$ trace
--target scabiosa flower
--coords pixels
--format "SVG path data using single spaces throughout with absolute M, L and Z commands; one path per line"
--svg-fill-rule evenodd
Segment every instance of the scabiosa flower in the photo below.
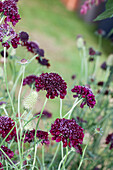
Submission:
M 13 151 L 12 151 L 3 145 L 2 144 L 1 148 L 10 159 L 11 159 L 14 155 Z M 1 160 L 2 158 L 7 159 L 7 158 L 3 153 L 0 149 L 0 154 Z
M 85 47 L 85 45 L 86 43 L 81 35 L 78 35 L 76 39 L 77 48 L 79 49 L 83 49 L 81 48 Z
M 3 167 L 3 165 L 0 161 L 0 170 L 5 170 L 1 167 Z
M 35 53 L 36 55 L 36 50 L 39 49 L 39 45 L 35 42 L 31 41 L 26 41 L 28 42 L 24 42 L 22 45 L 26 47 L 28 51 L 32 52 L 30 53 Z
M 17 6 L 16 1 L 9 0 L 5 0 L 4 2 L 3 0 L 3 7 L 2 5 L 3 10 L 3 14 L 6 16 L 5 20 L 6 24 L 7 22 L 11 22 L 13 26 L 15 26 L 17 22 L 21 19 L 19 13 L 18 14 L 18 10 Z
M 3 58 L 4 56 L 4 51 L 3 49 L 0 53 Z M 8 52 L 6 52 L 6 59 L 8 56 Z
M 109 150 L 110 148 L 110 151 L 113 147 L 113 133 L 109 134 L 108 135 L 106 138 L 106 144 L 110 144 Z
M 14 126 L 15 126 L 15 123 L 12 119 L 6 116 L 2 117 L 4 116 L 0 116 L 0 133 L 2 138 L 5 138 L 10 131 L 13 127 Z M 15 127 L 14 128 L 10 134 L 8 136 L 5 141 L 8 142 L 14 138 L 15 138 L 15 141 L 17 141 L 16 131 L 16 127 Z
M 7 48 L 7 50 L 10 46 L 10 43 L 13 47 L 14 48 L 18 48 L 16 47 L 20 44 L 19 41 L 18 33 L 17 35 L 16 33 L 13 29 L 12 27 L 5 23 L 6 24 L 2 24 L 0 27 L 0 42 L 2 42 L 2 46 Z
M 48 145 L 50 143 L 48 137 L 48 132 L 43 131 L 39 130 L 37 130 L 37 132 L 36 136 L 39 140 L 43 140 L 41 142 L 43 145 L 44 143 Z M 28 130 L 25 134 L 24 132 L 23 138 L 25 135 L 24 142 L 24 143 L 29 142 L 30 143 L 34 141 L 35 131 L 35 129 L 34 129 L 30 131 Z
M 76 122 L 74 119 L 68 120 L 70 119 L 64 119 L 66 118 L 61 119 L 57 118 L 54 123 L 54 124 L 51 125 L 51 129 L 50 132 L 53 137 L 52 136 L 52 140 L 56 140 L 56 142 L 58 142 L 62 141 L 63 143 L 63 147 L 69 146 L 70 147 L 74 147 L 77 151 L 78 152 L 81 154 L 82 154 L 82 150 L 79 144 L 82 144 L 83 142 L 84 135 L 83 130 Z
M 39 130 L 37 130 L 37 132 L 36 136 L 39 140 L 43 140 L 41 142 L 42 144 L 46 144 L 49 145 L 50 143 L 49 139 L 48 138 L 48 132 L 43 131 Z
M 29 36 L 27 32 L 22 31 L 22 32 L 19 33 L 20 40 L 23 42 L 27 42 L 29 38 Z
M 63 99 L 64 99 L 64 98 L 67 93 L 66 88 L 67 90 L 67 85 L 65 81 L 63 80 L 61 76 L 56 73 L 43 73 L 35 80 L 36 84 L 35 82 L 36 91 L 39 92 L 41 90 L 46 90 L 47 92 L 46 97 L 48 98 L 50 97 L 51 99 L 55 99 L 54 98 L 59 96 L 60 94 L 60 98 Z
M 44 50 L 43 49 L 39 49 L 39 47 L 36 51 L 37 54 L 39 54 L 39 56 L 44 57 Z
M 44 110 L 42 114 L 41 118 L 51 118 L 52 117 L 52 113 L 51 113 L 46 110 Z M 40 115 L 41 112 L 37 113 L 33 116 Z
M 3 4 L 0 0 L 0 13 L 3 12 Z
M 107 69 L 107 65 L 106 62 L 103 62 L 101 65 L 101 69 L 106 70 Z
M 74 94 L 75 93 L 77 94 L 72 96 L 75 98 L 77 97 L 82 98 L 84 99 L 80 106 L 81 108 L 85 107 L 83 106 L 87 104 L 90 108 L 93 108 L 95 105 L 96 104 L 95 97 L 90 88 L 83 86 L 79 86 L 81 85 L 77 86 L 73 86 L 75 87 L 71 90 Z
M 41 65 L 45 66 L 50 67 L 49 60 L 44 58 L 38 57 L 36 57 L 36 58 Z
M 37 78 L 37 76 L 35 75 L 29 75 L 31 76 L 26 76 L 28 77 L 24 78 L 23 82 L 23 86 L 28 85 L 31 87 L 33 83 L 34 83 Z
M 24 142 L 24 143 L 29 142 L 30 143 L 34 141 L 35 129 L 34 129 L 30 131 L 28 130 L 25 134 L 24 132 L 23 138 L 25 135 Z

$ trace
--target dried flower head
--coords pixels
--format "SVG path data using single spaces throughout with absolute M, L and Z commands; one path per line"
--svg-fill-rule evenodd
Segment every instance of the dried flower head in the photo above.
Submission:
M 72 75 L 71 79 L 72 77 L 72 80 L 76 79 L 76 75 Z
M 79 144 L 82 144 L 84 136 L 83 129 L 78 125 L 74 119 L 68 120 L 70 119 L 59 119 L 57 118 L 54 123 L 54 124 L 51 125 L 51 129 L 50 132 L 53 137 L 52 136 L 52 140 L 56 140 L 56 142 L 58 142 L 62 141 L 63 143 L 63 147 L 69 146 L 70 147 L 74 147 L 77 151 L 78 152 L 81 154 L 82 154 L 82 149 Z
M 15 126 L 15 122 L 10 118 L 6 116 L 5 117 L 1 116 L 0 117 L 0 133 L 2 138 L 5 138 L 12 128 L 14 127 L 14 128 L 10 134 L 8 136 L 5 141 L 7 142 L 13 139 L 13 138 L 17 141 L 16 131 L 16 127 L 13 126 Z
M 36 91 L 39 92 L 41 90 L 46 90 L 47 92 L 46 97 L 48 98 L 50 97 L 51 99 L 55 99 L 54 98 L 59 96 L 60 94 L 60 98 L 63 99 L 64 99 L 64 98 L 67 93 L 66 88 L 67 90 L 67 85 L 65 81 L 63 80 L 61 76 L 56 73 L 43 73 L 35 80 L 36 84 L 35 82 Z
M 36 91 L 33 91 L 24 99 L 23 104 L 24 108 L 27 109 L 32 109 L 36 103 L 37 102 L 38 94 Z
M 113 133 L 109 134 L 108 135 L 106 138 L 106 144 L 110 144 L 109 150 L 110 148 L 110 151 L 113 147 Z
M 14 156 L 14 155 L 13 151 L 12 151 L 3 145 L 2 144 L 1 148 L 10 159 Z M 3 159 L 1 158 L 6 159 L 7 159 L 7 158 L 0 149 L 0 158 Z
M 80 98 L 83 98 L 83 102 L 81 103 L 80 107 L 83 108 L 85 104 L 86 106 L 86 104 L 91 108 L 93 108 L 95 106 L 96 102 L 95 97 L 90 88 L 83 86 L 73 86 L 75 87 L 71 90 L 74 94 L 75 93 L 77 94 L 72 96 L 75 98 L 78 97 Z

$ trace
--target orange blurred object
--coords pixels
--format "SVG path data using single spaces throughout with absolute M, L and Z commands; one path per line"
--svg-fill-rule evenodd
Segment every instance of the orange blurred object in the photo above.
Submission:
M 77 9 L 79 1 L 80 0 L 61 0 L 65 5 L 68 10 L 72 11 L 76 9 Z

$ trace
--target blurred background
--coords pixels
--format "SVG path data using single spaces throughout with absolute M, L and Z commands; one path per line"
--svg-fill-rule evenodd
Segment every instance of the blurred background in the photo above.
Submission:
M 17 24 L 17 31 L 25 31 L 29 33 L 31 41 L 35 41 L 39 43 L 40 48 L 44 49 L 45 53 L 45 57 L 50 60 L 51 65 L 49 69 L 44 67 L 44 71 L 51 72 L 56 72 L 63 76 L 68 85 L 69 86 L 73 86 L 73 81 L 71 77 L 76 74 L 78 79 L 80 75 L 81 63 L 77 47 L 76 46 L 76 39 L 77 35 L 82 35 L 86 42 L 87 48 L 92 47 L 96 50 L 98 50 L 98 38 L 95 33 L 96 30 L 102 26 L 103 30 L 106 23 L 105 21 L 103 25 L 101 22 L 94 23 L 93 20 L 96 16 L 104 10 L 105 5 L 103 2 L 100 6 L 92 8 L 87 14 L 86 16 L 80 16 L 80 8 L 84 1 L 76 0 L 19 0 L 19 9 L 22 20 Z M 101 51 L 102 55 L 100 58 L 100 65 L 104 61 L 111 52 L 113 47 L 111 41 L 104 37 Z M 29 68 L 27 75 L 32 73 L 36 70 L 39 65 L 35 61 L 33 67 Z M 20 53 L 21 57 L 25 58 L 31 56 L 25 49 L 22 53 L 21 48 Z

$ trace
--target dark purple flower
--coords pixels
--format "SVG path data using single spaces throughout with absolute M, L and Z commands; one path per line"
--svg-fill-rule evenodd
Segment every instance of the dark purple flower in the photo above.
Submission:
M 48 137 L 48 132 L 43 131 L 39 130 L 37 130 L 37 132 L 36 136 L 39 140 L 43 140 L 41 141 L 42 145 L 44 143 L 48 145 L 50 143 Z M 34 141 L 35 131 L 35 129 L 34 129 L 30 131 L 28 131 L 25 133 L 24 133 L 23 137 L 26 137 L 24 139 L 24 143 L 29 142 L 30 143 Z
M 106 62 L 103 62 L 101 65 L 101 69 L 106 70 L 107 69 L 107 65 Z
M 13 127 L 14 126 L 15 126 L 15 123 L 12 119 L 6 116 L 2 117 L 4 116 L 0 116 L 0 133 L 2 138 L 5 138 L 10 131 Z M 15 127 L 14 128 L 10 134 L 8 136 L 5 141 L 7 142 L 13 139 L 14 137 L 16 142 L 17 140 L 16 131 L 16 127 Z
M 5 170 L 1 167 L 3 167 L 3 165 L 0 161 L 0 170 Z
M 3 4 L 0 0 L 0 13 L 3 12 Z
M 96 84 L 99 86 L 103 86 L 104 82 L 102 81 L 101 81 Z
M 4 50 L 1 51 L 1 56 L 4 57 Z M 8 56 L 8 52 L 6 52 L 6 59 Z
M 39 54 L 39 56 L 44 57 L 44 50 L 43 49 L 39 49 L 39 47 L 36 51 L 37 54 Z
M 13 48 L 18 48 L 16 47 L 20 44 L 19 41 L 18 33 L 17 35 L 16 33 L 13 29 L 12 27 L 5 23 L 6 24 L 2 24 L 0 27 L 0 42 L 2 42 L 2 46 L 6 47 L 8 49 L 10 46 L 10 42 L 12 44 Z
M 1 148 L 10 159 L 11 159 L 14 155 L 13 151 L 12 151 L 3 145 L 2 144 Z M 2 159 L 7 159 L 7 158 L 0 149 L 0 155 L 1 159 L 4 158 Z
M 74 94 L 75 93 L 77 94 L 72 96 L 75 98 L 76 97 L 83 98 L 84 99 L 80 106 L 81 108 L 85 107 L 83 106 L 87 104 L 90 108 L 93 108 L 95 105 L 96 104 L 95 97 L 92 92 L 90 88 L 83 86 L 73 86 L 75 87 L 71 90 Z
M 3 14 L 6 16 L 5 20 L 6 24 L 7 22 L 11 22 L 13 26 L 15 26 L 17 22 L 21 19 L 19 14 L 18 11 L 17 5 L 15 1 L 11 0 L 7 0 L 3 1 L 3 7 L 2 5 L 3 10 Z
M 19 33 L 20 40 L 24 42 L 28 41 L 29 37 L 28 33 L 23 31 Z
M 24 42 L 22 45 L 26 47 L 28 51 L 30 51 L 31 53 L 38 54 L 36 52 L 38 48 L 39 50 L 39 46 L 36 42 L 30 41 L 26 41 L 28 42 Z
M 89 48 L 89 55 L 92 56 L 96 55 L 96 51 L 92 48 Z
M 37 57 L 36 58 L 41 65 L 45 66 L 50 67 L 49 60 L 45 59 L 46 58 Z
M 43 140 L 41 142 L 43 145 L 44 143 L 48 145 L 50 144 L 50 142 L 48 138 L 48 132 L 43 131 L 39 130 L 37 130 L 37 132 L 36 136 L 39 140 Z
M 72 77 L 72 80 L 76 79 L 76 75 L 72 75 L 71 79 Z
M 83 123 L 87 123 L 87 121 L 82 119 L 83 118 L 77 117 L 77 121 Z
M 6 106 L 6 102 L 2 101 L 0 102 L 0 106 L 1 106 L 5 104 Z
M 113 147 L 113 133 L 109 134 L 108 135 L 106 138 L 106 144 L 110 144 L 109 150 L 110 148 L 110 151 Z
M 67 90 L 67 85 L 65 81 L 63 80 L 61 76 L 56 73 L 43 73 L 35 80 L 36 84 L 35 82 L 36 91 L 39 92 L 41 90 L 46 90 L 47 92 L 46 97 L 48 98 L 50 97 L 51 99 L 55 99 L 54 98 L 59 96 L 60 94 L 60 98 L 63 99 L 64 99 L 64 98 L 67 93 L 66 88 Z
M 24 137 L 25 135 L 24 142 L 24 143 L 29 142 L 30 143 L 34 141 L 35 129 L 34 129 L 30 131 L 28 131 L 22 136 Z
M 52 113 L 48 112 L 49 111 L 44 110 L 42 114 L 41 118 L 51 118 L 52 117 Z M 37 113 L 33 116 L 39 115 L 40 115 L 41 112 Z M 38 116 L 38 117 L 39 117 L 40 116 Z
M 23 86 L 28 85 L 31 87 L 31 86 L 35 81 L 37 78 L 37 76 L 33 75 L 29 75 L 31 76 L 26 76 L 28 77 L 24 78 L 23 82 Z
M 69 146 L 70 147 L 74 147 L 77 151 L 78 152 L 81 154 L 82 154 L 82 150 L 79 144 L 82 144 L 84 136 L 83 129 L 78 125 L 74 119 L 68 120 L 70 119 L 64 119 L 66 118 L 61 119 L 57 118 L 54 123 L 54 124 L 51 125 L 51 129 L 50 132 L 53 137 L 52 136 L 52 140 L 56 140 L 56 142 L 58 142 L 62 141 L 63 143 L 63 147 Z

